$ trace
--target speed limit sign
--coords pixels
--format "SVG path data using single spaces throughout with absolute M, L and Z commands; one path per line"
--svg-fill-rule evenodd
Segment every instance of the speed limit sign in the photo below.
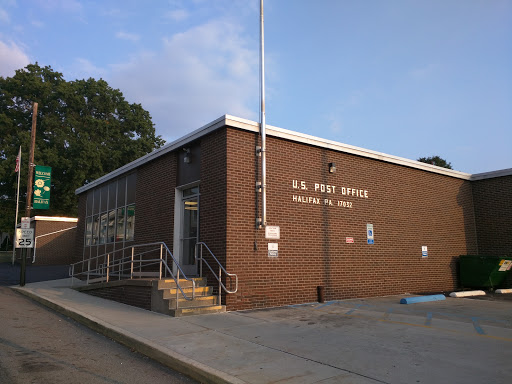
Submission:
M 33 248 L 34 246 L 34 229 L 32 228 L 17 228 L 16 231 L 16 248 Z

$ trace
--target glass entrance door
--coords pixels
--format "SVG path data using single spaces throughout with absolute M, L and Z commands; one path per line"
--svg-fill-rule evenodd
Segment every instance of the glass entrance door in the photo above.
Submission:
M 180 247 L 180 261 L 183 271 L 188 275 L 197 275 L 197 265 L 195 259 L 195 246 L 198 240 L 199 220 L 199 188 L 197 187 L 187 189 L 183 190 L 182 206 L 182 215 Z

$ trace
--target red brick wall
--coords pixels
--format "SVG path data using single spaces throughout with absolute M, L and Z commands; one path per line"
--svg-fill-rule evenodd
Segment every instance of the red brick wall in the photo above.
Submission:
M 163 241 L 169 246 L 171 253 L 173 249 L 174 213 L 174 206 L 176 182 L 176 153 L 169 153 L 141 166 L 137 171 L 136 207 L 135 230 L 135 243 L 141 244 L 159 241 Z
M 476 219 L 476 227 L 478 238 L 478 250 L 480 255 L 495 255 L 512 257 L 512 176 L 505 176 L 495 178 L 476 181 L 472 182 L 475 215 Z M 512 287 L 512 272 L 509 271 L 507 280 L 503 286 Z
M 72 263 L 73 255 L 75 251 L 76 237 L 77 229 L 72 229 L 51 235 L 41 237 L 37 238 L 42 235 L 74 227 L 78 224 L 74 222 L 62 222 L 37 220 L 35 226 L 35 236 L 37 239 L 36 250 L 36 256 L 34 265 L 68 265 Z
M 227 269 L 239 275 L 240 287 L 238 294 L 227 296 L 228 309 L 233 310 L 317 301 L 316 286 L 325 286 L 326 300 L 416 292 L 435 292 L 451 290 L 457 286 L 456 260 L 459 255 L 477 251 L 471 185 L 467 181 L 270 137 L 267 142 L 268 225 L 279 225 L 281 230 L 281 239 L 277 241 L 264 240 L 264 231 L 255 229 L 256 194 L 255 190 L 256 168 L 254 152 L 257 136 L 253 133 L 229 129 L 228 133 L 227 184 Z M 368 199 L 341 195 L 341 187 L 359 188 L 368 191 Z M 293 202 L 292 195 L 320 198 L 320 205 Z M 315 183 L 335 185 L 335 194 L 314 192 Z M 366 245 L 366 223 L 374 224 L 375 245 Z M 268 258 L 267 249 L 268 242 L 277 242 L 279 246 L 279 258 Z M 308 190 L 293 189 L 293 180 L 304 181 Z M 328 174 L 328 162 L 336 162 L 337 173 Z M 352 208 L 337 207 L 337 200 L 351 203 Z M 421 259 L 421 248 L 428 245 L 428 258 Z M 324 199 L 331 199 L 334 206 L 324 205 Z M 354 244 L 346 244 L 346 237 L 353 237 Z
M 225 266 L 226 264 L 226 215 L 229 210 L 226 197 L 227 189 L 227 184 L 226 180 L 227 176 L 226 162 L 227 158 L 226 148 L 227 132 L 224 128 L 202 138 L 201 143 L 201 169 L 199 235 L 201 241 L 206 243 L 218 260 Z M 208 280 L 208 284 L 214 287 L 214 291 L 217 292 L 218 283 L 216 279 L 211 275 L 205 266 L 203 269 Z M 218 270 L 217 266 L 204 249 L 203 255 L 210 263 L 215 271 Z
M 98 289 L 83 291 L 86 293 L 98 297 L 145 309 L 147 310 L 151 310 L 151 286 L 140 286 L 123 285 L 119 286 L 105 287 Z
M 476 226 L 478 237 L 478 249 L 480 254 L 503 255 L 507 255 L 512 256 L 512 176 L 500 177 L 476 181 L 472 182 L 475 215 L 476 219 Z

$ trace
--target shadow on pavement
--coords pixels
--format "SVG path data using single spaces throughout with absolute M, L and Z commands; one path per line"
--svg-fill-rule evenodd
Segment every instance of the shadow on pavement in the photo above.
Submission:
M 59 265 L 35 266 L 27 264 L 26 273 L 26 283 L 29 283 L 67 278 L 69 277 L 69 265 Z M 0 263 L 0 286 L 4 286 L 19 285 L 20 277 L 20 265 L 16 262 L 13 266 L 11 262 Z

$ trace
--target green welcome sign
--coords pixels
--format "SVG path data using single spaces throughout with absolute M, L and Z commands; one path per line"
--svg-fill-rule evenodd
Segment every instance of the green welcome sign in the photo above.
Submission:
M 33 209 L 49 209 L 50 197 L 51 171 L 51 167 L 45 166 L 41 166 L 35 165 L 35 176 L 33 198 Z

